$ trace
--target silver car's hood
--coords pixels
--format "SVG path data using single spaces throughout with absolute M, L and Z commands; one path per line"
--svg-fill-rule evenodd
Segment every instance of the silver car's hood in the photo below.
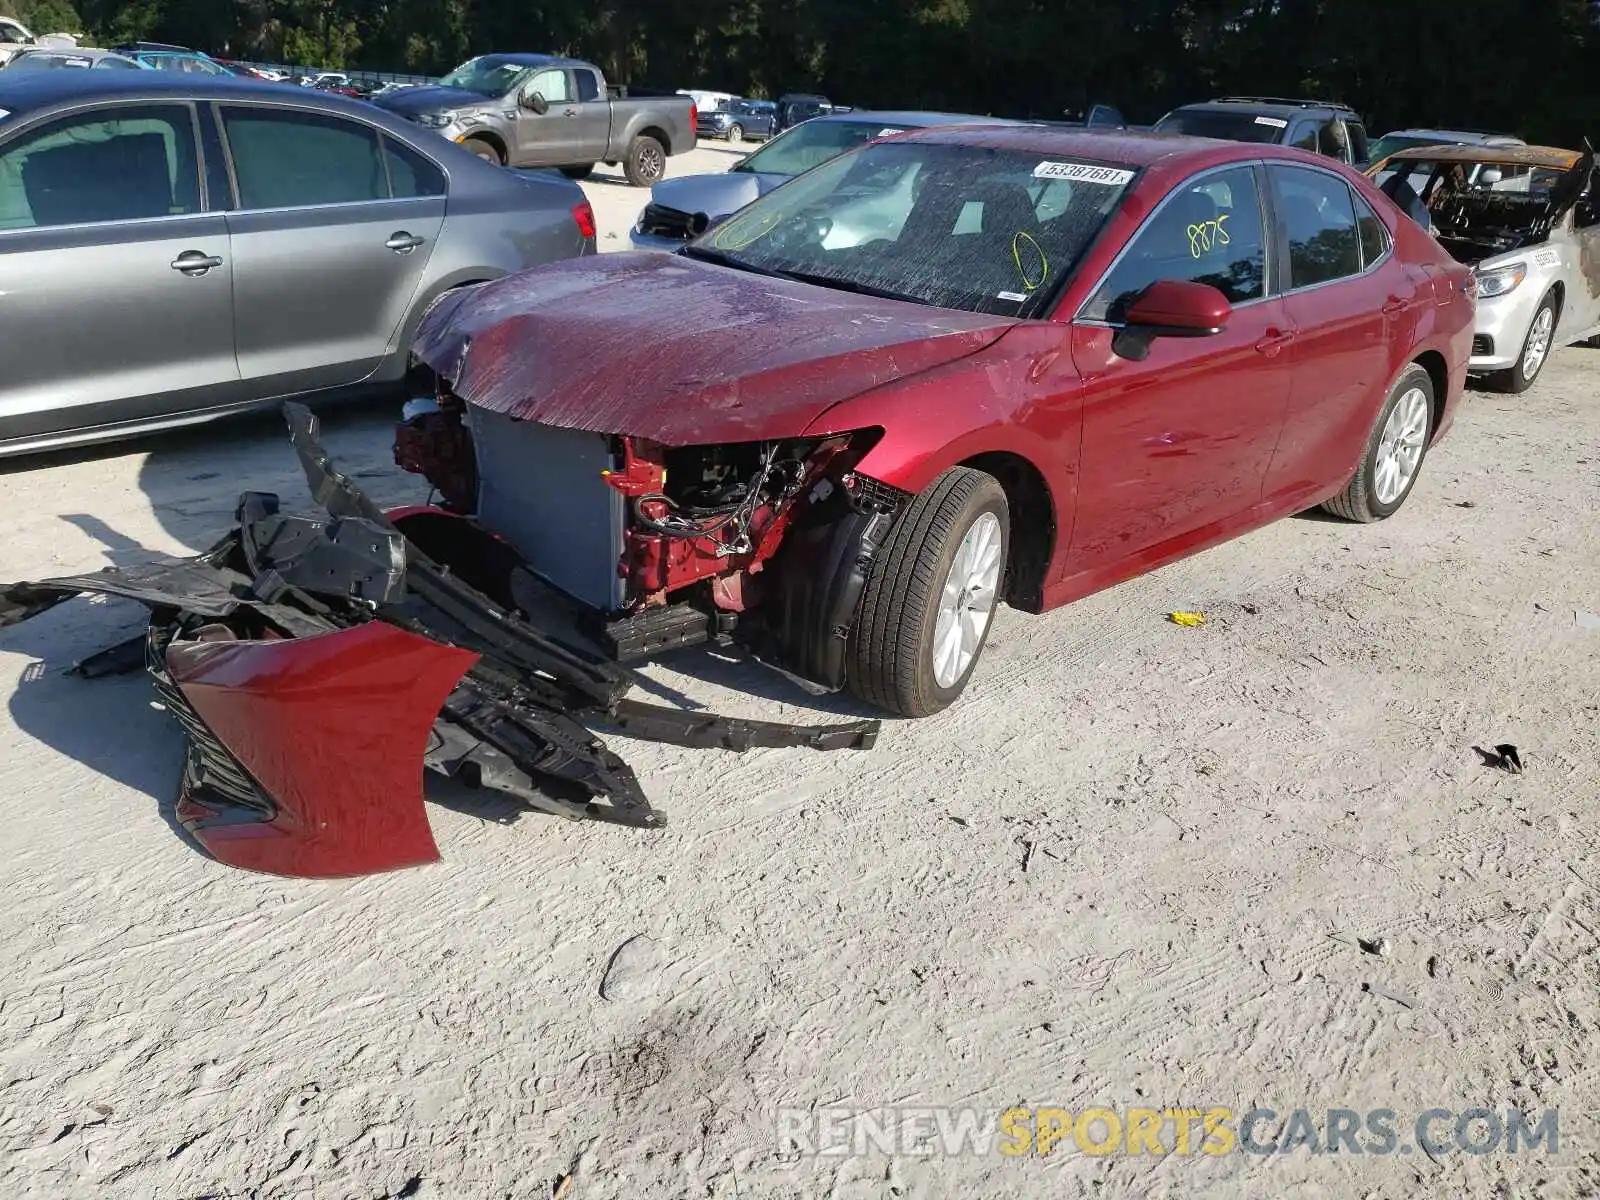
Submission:
M 652 186 L 651 203 L 692 214 L 703 213 L 714 220 L 734 212 L 788 180 L 784 175 L 731 171 L 725 173 L 682 177 L 663 181 Z

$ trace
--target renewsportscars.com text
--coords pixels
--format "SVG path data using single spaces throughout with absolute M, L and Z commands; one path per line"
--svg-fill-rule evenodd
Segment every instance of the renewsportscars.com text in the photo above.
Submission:
M 916 1156 L 1041 1156 L 1071 1152 L 1100 1156 L 1118 1155 L 1341 1154 L 1351 1155 L 1554 1154 L 1559 1152 L 1559 1113 L 1554 1108 L 1540 1111 L 1432 1108 L 1407 1118 L 1390 1109 L 1250 1109 L 1241 1113 L 1226 1107 L 1156 1109 L 1091 1107 L 1075 1111 L 1057 1107 L 1015 1107 L 999 1112 L 969 1108 L 899 1106 L 874 1108 L 779 1109 L 776 1134 L 781 1152 L 800 1156 L 847 1157 L 876 1153 Z

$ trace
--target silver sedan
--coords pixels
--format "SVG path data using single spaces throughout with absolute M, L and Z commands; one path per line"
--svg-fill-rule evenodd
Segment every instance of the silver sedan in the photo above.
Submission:
M 1593 152 L 1546 147 L 1461 145 L 1404 149 L 1373 165 L 1368 172 L 1386 192 L 1425 225 L 1456 260 L 1473 265 L 1477 276 L 1477 316 L 1469 370 L 1488 376 L 1500 389 L 1518 394 L 1531 387 L 1554 349 L 1600 335 L 1600 189 Z
M 201 422 L 298 397 L 329 400 L 398 389 L 405 376 L 411 335 L 428 306 L 446 291 L 595 250 L 593 214 L 579 187 L 555 173 L 506 171 L 375 107 L 323 93 L 240 79 L 139 71 L 0 71 L 0 456 Z

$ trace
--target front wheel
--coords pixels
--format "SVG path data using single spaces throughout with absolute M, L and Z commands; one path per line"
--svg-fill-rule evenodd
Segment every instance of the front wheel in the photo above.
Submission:
M 727 140 L 731 143 L 741 143 L 744 139 L 744 129 L 738 124 L 732 124 L 727 132 Z
M 648 135 L 641 134 L 635 137 L 630 145 L 623 165 L 625 177 L 630 184 L 637 187 L 648 187 L 660 181 L 665 173 L 665 149 L 660 141 Z
M 1512 394 L 1521 394 L 1532 386 L 1547 361 L 1553 345 L 1559 305 L 1554 294 L 1550 293 L 1543 298 L 1531 322 L 1517 362 L 1514 366 L 1491 375 L 1491 381 L 1499 391 Z
M 851 638 L 847 680 L 851 692 L 869 704 L 906 717 L 927 717 L 948 707 L 962 694 L 981 654 L 1001 595 L 1008 553 L 1009 511 L 1005 492 L 992 476 L 959 466 L 945 471 L 906 507 L 874 561 Z
M 1353 521 L 1368 523 L 1387 518 L 1401 507 L 1417 479 L 1432 430 L 1436 400 L 1431 376 L 1423 366 L 1413 363 L 1401 374 L 1379 414 L 1362 459 L 1343 493 L 1322 505 L 1327 511 Z
M 484 139 L 478 138 L 469 138 L 461 143 L 463 147 L 488 162 L 501 166 L 505 165 L 504 160 L 497 148 L 491 143 Z

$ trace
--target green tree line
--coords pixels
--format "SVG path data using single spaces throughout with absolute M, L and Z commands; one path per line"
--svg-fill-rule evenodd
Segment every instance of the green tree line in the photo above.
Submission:
M 1237 93 L 1340 99 L 1359 108 L 1375 133 L 1409 124 L 1492 129 L 1568 145 L 1593 134 L 1600 101 L 1600 4 L 1593 0 L 8 0 L 13 14 L 39 32 L 79 31 L 101 43 L 140 37 L 197 46 L 215 54 L 309 66 L 438 73 L 479 52 L 510 50 L 570 53 L 595 61 L 618 83 L 727 90 L 758 97 L 811 89 L 857 106 L 945 109 L 998 115 L 1056 117 L 1102 101 L 1115 104 L 1136 121 L 1150 121 L 1179 102 Z

